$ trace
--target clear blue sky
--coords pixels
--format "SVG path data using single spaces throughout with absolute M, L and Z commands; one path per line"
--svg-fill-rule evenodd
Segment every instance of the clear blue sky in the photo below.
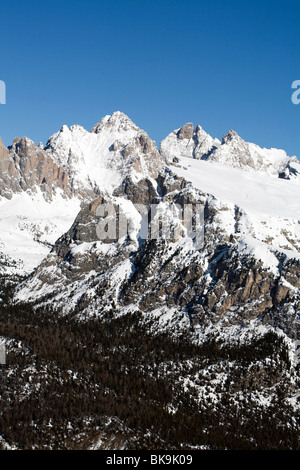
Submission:
M 250 1 L 202 0 L 123 0 L 21 1 L 11 0 L 0 4 L 0 32 L 1 46 L 0 79 L 7 83 L 7 105 L 0 105 L 0 133 L 6 145 L 10 145 L 14 137 L 26 135 L 36 142 L 46 143 L 49 136 L 60 129 L 63 124 L 80 124 L 89 129 L 105 115 L 117 110 L 124 112 L 158 143 L 170 132 L 187 122 L 199 124 L 212 135 L 219 138 L 230 129 L 234 129 L 245 139 L 266 147 L 284 148 L 289 154 L 300 156 L 300 107 L 291 103 L 291 83 L 300 78 L 300 0 L 254 0 Z

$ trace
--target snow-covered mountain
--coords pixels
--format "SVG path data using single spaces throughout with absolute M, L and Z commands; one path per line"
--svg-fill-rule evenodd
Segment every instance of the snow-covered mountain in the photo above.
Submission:
M 166 359 L 164 347 L 161 343 L 160 364 L 153 367 L 173 394 L 168 403 L 163 405 L 164 412 L 176 417 L 188 392 L 188 410 L 204 408 L 223 413 L 232 399 L 240 413 L 247 401 L 259 409 L 258 417 L 267 412 L 281 392 L 283 406 L 289 418 L 299 411 L 298 388 L 299 383 L 300 245 L 300 192 L 299 161 L 280 150 L 267 150 L 246 142 L 233 131 L 228 132 L 221 141 L 212 138 L 199 126 L 189 123 L 167 136 L 158 150 L 154 142 L 123 113 L 117 112 L 103 118 L 90 132 L 79 126 L 64 127 L 50 138 L 45 146 L 36 146 L 28 138 L 16 139 L 10 148 L 0 147 L 0 154 L 3 173 L 0 182 L 0 245 L 2 274 L 27 274 L 13 287 L 12 296 L 15 308 L 34 310 L 39 320 L 46 313 L 66 329 L 71 321 L 84 325 L 96 321 L 109 327 L 118 321 L 125 332 L 127 321 L 132 334 L 142 325 L 147 337 L 156 338 L 163 335 L 188 351 L 188 360 Z M 124 344 L 120 350 L 124 357 L 124 371 L 141 369 L 153 378 L 153 369 L 138 364 L 135 351 L 132 369 L 127 369 L 126 357 L 131 354 L 130 345 Z M 194 348 L 203 346 L 205 360 L 200 367 Z M 192 211 L 192 230 L 186 228 L 185 209 Z M 105 237 L 99 236 L 99 227 L 104 232 L 110 224 L 117 229 Z M 247 359 L 241 376 L 241 350 Z M 166 370 L 172 370 L 172 387 L 168 380 Z M 111 344 L 114 357 L 119 347 Z M 79 379 L 80 387 L 86 391 L 85 382 Z M 262 370 L 260 360 L 263 356 L 265 362 Z M 103 344 L 96 352 L 102 354 Z M 106 387 L 101 396 L 109 393 Z M 210 376 L 208 387 L 205 376 Z M 105 416 L 105 423 L 112 421 Z
M 189 253 L 199 261 L 202 283 L 204 272 L 210 273 L 207 262 L 214 253 L 214 247 L 221 243 L 230 244 L 239 257 L 245 256 L 262 266 L 275 279 L 282 279 L 282 267 L 285 262 L 298 263 L 300 256 L 300 215 L 298 201 L 300 194 L 300 181 L 297 177 L 298 161 L 295 157 L 288 157 L 284 151 L 260 149 L 257 145 L 245 142 L 233 131 L 228 132 L 221 142 L 212 138 L 199 126 L 189 123 L 173 132 L 161 143 L 159 152 L 154 142 L 123 113 L 115 112 L 110 116 L 106 116 L 89 132 L 79 125 L 65 127 L 49 138 L 45 147 L 36 145 L 27 138 L 15 139 L 13 145 L 7 149 L 1 146 L 1 162 L 2 166 L 0 236 L 2 263 L 2 273 L 27 275 L 35 271 L 18 292 L 18 298 L 40 299 L 47 294 L 63 296 L 69 295 L 71 301 L 63 306 L 68 310 L 76 304 L 80 291 L 86 290 L 92 271 L 97 278 L 102 265 L 102 253 L 109 254 L 102 276 L 108 278 L 116 303 L 119 295 L 119 285 L 129 282 L 137 268 L 132 260 L 133 254 L 140 255 L 141 245 L 139 230 L 128 239 L 112 241 L 109 250 L 106 242 L 100 241 L 95 230 L 98 221 L 97 208 L 101 201 L 108 201 L 119 210 L 126 204 L 125 215 L 132 226 L 144 221 L 134 206 L 141 203 L 150 210 L 151 205 L 159 205 L 161 213 L 168 214 L 168 205 L 193 203 L 205 207 L 206 214 L 212 212 L 216 214 L 212 219 L 205 217 L 205 231 L 210 234 L 201 250 L 180 236 L 170 248 L 170 254 L 178 249 L 182 253 L 178 265 L 187 267 L 191 262 Z M 110 266 L 115 269 L 118 251 L 122 254 L 117 276 L 110 272 Z M 169 217 L 173 226 L 178 226 L 178 216 L 171 211 Z M 285 289 L 292 292 L 296 286 L 285 278 Z M 47 282 L 50 265 L 53 272 L 51 283 Z M 95 295 L 95 290 L 91 289 L 90 296 Z M 91 257 L 94 263 L 86 262 Z M 63 274 L 66 267 L 67 279 Z M 164 299 L 162 306 L 169 303 Z
M 92 311 L 110 308 L 111 302 L 122 311 L 126 311 L 129 294 L 133 308 L 158 313 L 172 308 L 172 317 L 184 313 L 187 323 L 193 310 L 205 312 L 222 311 L 222 315 L 245 308 L 250 312 L 254 308 L 261 313 L 275 305 L 278 298 L 289 298 L 290 311 L 296 313 L 292 299 L 298 296 L 298 280 L 293 280 L 300 260 L 300 215 L 297 201 L 300 194 L 299 179 L 287 180 L 278 177 L 283 164 L 298 163 L 279 150 L 282 165 L 275 166 L 277 151 L 264 152 L 268 156 L 262 165 L 256 158 L 258 166 L 251 167 L 247 164 L 250 150 L 253 162 L 256 146 L 245 143 L 233 132 L 228 133 L 221 143 L 212 139 L 198 126 L 195 132 L 190 124 L 172 134 L 178 144 L 176 161 L 168 166 L 163 161 L 171 161 L 162 149 L 167 145 L 165 140 L 161 147 L 162 157 L 155 148 L 155 144 L 121 113 L 116 113 L 110 117 L 106 116 L 90 133 L 78 126 L 64 128 L 50 139 L 46 147 L 56 164 L 64 167 L 69 164 L 80 195 L 88 187 L 94 187 L 94 200 L 91 196 L 82 207 L 69 231 L 57 240 L 51 251 L 29 279 L 18 289 L 17 298 L 38 301 L 46 296 L 67 312 L 79 305 L 89 305 L 80 312 L 85 315 Z M 159 204 L 161 213 L 168 214 L 172 226 L 178 226 L 178 216 L 168 206 L 180 203 L 182 207 L 190 203 L 197 204 L 205 210 L 205 242 L 200 248 L 182 236 L 166 241 L 167 252 L 161 252 L 160 241 L 147 240 L 142 244 L 138 228 L 129 237 L 108 241 L 99 240 L 96 229 L 100 219 L 96 209 L 107 200 L 116 208 L 116 214 L 123 211 L 129 225 L 138 227 L 142 220 L 135 208 L 135 204 L 143 204 L 150 210 L 151 205 Z M 218 279 L 218 294 L 215 293 L 214 258 L 218 246 L 224 246 L 229 270 L 241 263 L 248 265 L 249 272 L 254 269 L 265 273 L 263 279 L 267 286 L 261 291 L 256 285 L 257 275 L 252 273 L 246 284 L 244 297 L 229 292 L 234 288 Z M 138 275 L 137 264 L 143 250 L 150 250 L 155 275 L 151 272 L 149 285 L 145 273 L 141 273 L 142 293 L 136 286 L 127 290 Z M 197 267 L 197 290 L 194 283 L 175 289 L 179 266 L 188 271 L 195 263 Z M 181 144 L 190 141 L 197 134 L 198 155 L 201 140 L 204 153 L 201 158 L 195 158 L 195 152 L 186 157 L 186 146 L 182 151 Z M 161 263 L 169 268 L 161 280 Z M 106 290 L 99 299 L 99 285 L 106 285 Z M 147 152 L 140 147 L 141 137 L 146 142 Z M 253 286 L 253 300 L 248 290 L 248 282 Z M 285 278 L 283 274 L 289 264 L 291 269 Z M 145 164 L 136 166 L 142 157 Z M 111 171 L 117 174 L 110 180 Z M 208 297 L 215 298 L 215 302 L 208 301 Z M 51 284 L 47 282 L 51 271 Z M 64 303 L 66 295 L 70 302 Z M 177 299 L 174 304 L 174 291 Z M 122 166 L 125 157 L 127 162 Z
M 154 179 L 164 164 L 154 142 L 123 113 L 116 112 L 109 116 L 104 117 L 90 132 L 78 125 L 62 127 L 60 131 L 50 137 L 45 147 L 41 143 L 37 148 L 34 142 L 25 137 L 14 139 L 13 145 L 7 149 L 0 140 L 0 204 L 1 208 L 0 219 L 0 251 L 3 260 L 2 271 L 11 274 L 28 274 L 40 263 L 56 240 L 70 227 L 78 212 L 82 201 L 91 200 L 99 194 L 99 190 L 112 192 L 129 174 L 137 181 L 145 175 Z
M 202 129 L 203 128 L 199 125 L 194 129 L 193 123 L 187 123 L 182 127 L 173 131 L 160 143 L 160 152 L 170 164 L 177 156 L 187 157 L 200 159 L 207 156 L 215 149 L 219 147 L 221 143 L 218 139 L 214 139 Z
M 187 123 L 181 128 L 175 130 L 168 135 L 160 144 L 160 151 L 169 163 L 172 163 L 174 158 L 183 157 L 187 157 L 221 163 L 236 168 L 240 168 L 244 170 L 258 172 L 278 177 L 287 179 L 300 177 L 300 166 L 299 162 L 295 156 L 289 157 L 284 150 L 260 148 L 258 145 L 244 141 L 235 131 L 231 130 L 223 137 L 221 143 L 218 139 L 214 139 L 199 126 L 194 129 L 193 123 Z
M 170 248 L 170 255 L 178 249 L 182 253 L 176 264 L 187 267 L 196 256 L 201 267 L 201 280 L 210 278 L 202 275 L 210 272 L 208 261 L 214 254 L 215 247 L 222 243 L 231 245 L 238 256 L 248 257 L 286 286 L 286 291 L 295 292 L 295 285 L 287 279 L 282 280 L 282 267 L 284 263 L 298 263 L 300 259 L 300 215 L 298 201 L 300 194 L 300 181 L 297 177 L 298 160 L 279 150 L 267 150 L 245 142 L 233 131 L 228 132 L 221 142 L 211 138 L 199 125 L 195 128 L 190 122 L 172 133 L 161 143 L 159 153 L 154 142 L 123 113 L 115 112 L 110 116 L 106 116 L 89 132 L 79 125 L 65 127 L 50 137 L 44 149 L 26 138 L 15 140 L 13 146 L 7 149 L 2 145 L 2 165 L 7 170 L 3 173 L 0 226 L 1 230 L 2 272 L 8 274 L 33 274 L 18 291 L 17 298 L 36 300 L 50 294 L 65 298 L 66 292 L 71 301 L 63 306 L 68 310 L 74 307 L 82 291 L 90 293 L 89 306 L 96 290 L 88 287 L 92 274 L 99 281 L 98 276 L 108 278 L 112 290 L 110 295 L 117 303 L 120 285 L 130 281 L 137 268 L 132 260 L 133 254 L 140 255 L 141 245 L 139 229 L 128 239 L 112 241 L 110 245 L 100 240 L 95 230 L 99 219 L 97 208 L 101 201 L 108 201 L 119 210 L 126 204 L 125 216 L 133 227 L 143 220 L 135 208 L 135 204 L 142 204 L 150 210 L 151 205 L 159 205 L 161 212 L 168 214 L 170 204 L 197 204 L 204 207 L 207 213 L 216 213 L 212 220 L 206 217 L 205 221 L 206 239 L 201 251 L 180 236 Z M 172 225 L 178 226 L 177 216 L 172 211 L 169 215 Z M 115 276 L 117 252 L 122 256 Z M 288 174 L 288 168 L 294 168 L 293 179 Z M 102 274 L 102 258 L 105 252 L 105 268 Z M 47 282 L 50 267 L 52 272 L 51 284 Z M 157 303 L 164 307 L 169 302 L 164 300 Z
M 156 177 L 162 166 L 162 159 L 157 150 L 155 143 L 124 114 L 120 112 L 116 112 L 106 116 L 88 132 L 83 127 L 76 125 L 69 128 L 65 126 L 48 140 L 45 150 L 60 167 L 67 168 L 72 178 L 73 189 L 78 192 L 82 186 L 84 192 L 89 185 L 94 190 L 98 188 L 111 190 L 116 187 L 128 173 L 138 179 L 145 175 Z

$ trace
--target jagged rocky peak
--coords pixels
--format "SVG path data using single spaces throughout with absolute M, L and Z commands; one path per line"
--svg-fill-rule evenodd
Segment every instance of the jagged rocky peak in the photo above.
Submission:
M 118 111 L 106 116 L 92 128 L 91 133 L 80 126 L 63 127 L 59 132 L 50 137 L 46 149 L 60 165 L 67 165 L 79 186 L 104 188 L 112 191 L 129 172 L 135 172 L 138 177 L 156 177 L 158 173 L 165 163 L 158 151 L 155 142 L 150 139 L 146 132 L 137 126 L 123 113 Z
M 113 136 L 113 142 L 109 148 L 111 152 L 120 151 L 121 155 L 126 158 L 135 153 L 139 152 L 144 155 L 152 154 L 153 158 L 161 158 L 158 154 L 158 150 L 154 141 L 148 136 L 146 132 L 133 123 L 129 117 L 120 111 L 116 111 L 111 115 L 106 116 L 97 124 L 92 128 L 91 132 L 97 134 L 102 135 L 100 134 L 106 135 L 109 131 Z
M 237 133 L 233 130 L 229 130 L 223 137 L 222 140 L 222 144 L 225 144 L 234 140 L 242 140 Z
M 15 137 L 12 144 L 11 149 L 16 152 L 15 153 L 21 157 L 23 156 L 27 156 L 27 154 L 32 152 L 36 150 L 36 146 L 32 140 L 26 137 Z
M 160 148 L 160 153 L 166 160 L 168 164 L 177 163 L 180 157 L 185 157 L 197 159 L 213 161 L 234 167 L 246 170 L 263 172 L 273 176 L 287 179 L 298 178 L 300 174 L 297 157 L 289 157 L 284 150 L 262 148 L 255 144 L 246 141 L 235 131 L 231 129 L 224 135 L 221 142 L 217 139 L 212 138 L 200 125 L 195 126 L 191 123 L 186 123 L 184 126 L 171 132 L 161 143 Z
M 39 167 L 39 175 L 38 179 L 37 184 L 41 184 L 40 176 L 45 177 L 41 175 L 46 171 L 41 171 L 46 162 L 45 156 L 40 148 L 36 147 L 35 143 L 30 139 L 26 137 L 18 138 L 17 136 L 13 141 L 13 143 L 10 149 L 12 155 L 17 165 L 19 165 L 22 174 L 21 176 L 25 179 L 29 177 L 29 172 L 35 170 Z M 53 160 L 50 164 L 50 158 L 47 164 L 53 166 Z
M 0 137 L 0 196 L 10 199 L 14 192 L 20 191 L 20 183 L 18 179 L 18 173 L 13 159 L 10 154 L 8 149 L 4 145 Z
M 210 154 L 208 159 L 221 163 L 246 170 L 252 170 L 269 174 L 269 175 L 278 177 L 291 162 L 297 160 L 296 157 L 289 157 L 284 150 L 272 148 L 269 149 L 260 147 L 253 143 L 246 141 L 233 130 L 229 130 L 226 135 L 223 136 L 221 146 L 215 150 Z
M 39 186 L 47 198 L 51 197 L 52 191 L 58 188 L 65 189 L 67 184 L 67 176 L 63 170 L 54 162 L 50 155 L 45 153 L 41 146 L 37 147 L 33 141 L 26 137 L 16 137 L 10 147 L 6 148 L 1 140 L 0 149 L 0 155 L 1 159 L 0 164 L 0 195 L 10 199 L 16 193 L 23 191 L 31 190 L 35 191 Z
M 220 141 L 218 139 L 214 139 L 207 133 L 203 129 L 200 125 L 197 125 L 195 129 L 193 123 L 186 123 L 186 124 L 170 133 L 160 144 L 160 153 L 166 160 L 170 164 L 173 160 L 181 156 L 199 159 L 203 158 L 211 152 L 212 150 L 220 145 Z
M 262 156 L 258 151 L 259 148 L 256 149 L 251 147 L 251 144 L 246 143 L 234 130 L 229 130 L 226 135 L 223 136 L 221 146 L 209 155 L 209 160 L 213 160 L 222 163 L 230 165 L 234 167 L 247 168 L 255 169 L 259 164 L 259 167 L 263 165 L 263 160 Z
M 20 138 L 16 137 L 10 147 L 6 149 L 1 140 L 0 147 L 1 160 L 0 194 L 6 197 L 11 197 L 16 192 L 41 189 L 44 194 L 51 198 L 52 192 L 57 188 L 61 188 L 67 198 L 75 196 L 92 198 L 99 193 L 100 188 L 112 192 L 128 174 L 134 173 L 136 180 L 147 177 L 156 178 L 159 172 L 165 166 L 165 160 L 159 153 L 155 143 L 146 133 L 130 120 L 124 113 L 117 111 L 111 115 L 107 115 L 96 124 L 90 132 L 79 125 L 63 125 L 59 131 L 50 137 L 45 147 L 41 144 L 37 147 L 32 140 L 26 137 Z
M 125 114 L 119 111 L 115 111 L 112 115 L 106 115 L 92 128 L 91 132 L 96 134 L 101 132 L 105 128 L 113 128 L 114 132 L 125 132 L 132 131 L 138 132 L 140 131 L 139 127 L 135 125 L 129 117 Z

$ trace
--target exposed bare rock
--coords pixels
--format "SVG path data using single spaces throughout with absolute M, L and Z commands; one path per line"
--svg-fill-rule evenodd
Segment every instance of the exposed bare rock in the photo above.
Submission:
M 191 139 L 193 137 L 194 133 L 194 127 L 192 123 L 187 123 L 179 130 L 177 135 L 179 140 L 187 139 Z

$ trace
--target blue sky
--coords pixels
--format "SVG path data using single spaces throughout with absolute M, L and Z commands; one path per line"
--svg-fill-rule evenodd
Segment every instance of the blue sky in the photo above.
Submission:
M 292 82 L 300 78 L 300 2 L 287 0 L 232 1 L 122 0 L 22 1 L 0 2 L 0 32 L 1 46 L 0 79 L 5 81 L 7 89 L 7 105 L 0 105 L 0 134 L 5 144 L 10 145 L 14 137 L 26 135 L 36 142 L 46 143 L 49 136 L 60 129 L 62 125 L 80 124 L 89 129 L 105 115 L 117 110 L 124 112 L 158 143 L 170 132 L 187 122 L 201 125 L 208 132 L 219 139 L 230 129 L 236 130 L 244 139 L 266 147 L 284 148 L 290 154 L 300 156 L 300 105 L 291 104 Z

